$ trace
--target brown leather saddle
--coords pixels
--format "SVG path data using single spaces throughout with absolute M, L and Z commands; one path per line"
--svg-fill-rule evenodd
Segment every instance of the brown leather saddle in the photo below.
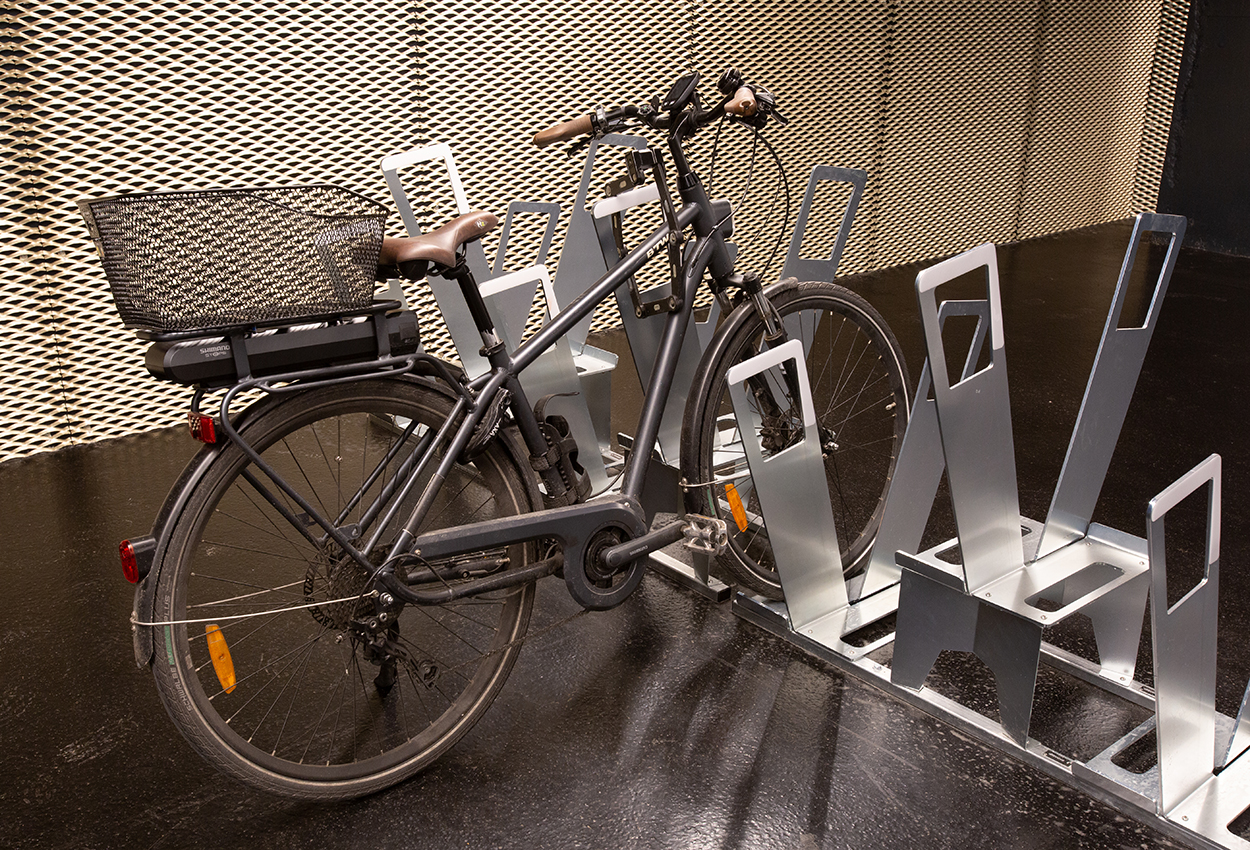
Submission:
M 384 237 L 380 251 L 378 279 L 382 280 L 396 276 L 392 271 L 409 279 L 417 279 L 424 276 L 430 263 L 447 268 L 454 268 L 457 263 L 457 252 L 462 244 L 479 238 L 499 225 L 498 216 L 486 212 L 472 211 L 456 218 L 431 232 L 412 237 Z

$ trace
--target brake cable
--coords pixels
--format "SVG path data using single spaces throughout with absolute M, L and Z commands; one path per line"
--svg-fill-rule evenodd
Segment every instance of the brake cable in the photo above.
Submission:
M 781 184 L 784 189 L 785 197 L 785 214 L 772 252 L 764 268 L 764 273 L 767 274 L 779 250 L 785 234 L 786 227 L 789 222 L 791 213 L 791 197 L 787 175 L 784 167 L 775 149 L 767 139 L 761 136 L 760 139 L 771 154 L 781 177 Z

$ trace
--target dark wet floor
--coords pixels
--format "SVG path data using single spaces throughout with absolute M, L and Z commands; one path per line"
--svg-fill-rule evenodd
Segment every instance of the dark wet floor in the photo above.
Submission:
M 128 621 L 132 596 L 114 557 L 118 539 L 145 532 L 168 486 L 197 445 L 176 428 L 0 465 L 0 540 L 10 562 L 6 591 L 0 598 L 0 847 L 111 848 L 263 847 L 844 848 L 1104 848 L 1172 846 L 1157 833 L 799 651 L 657 576 L 648 576 L 637 594 L 613 612 L 580 614 L 557 578 L 542 582 L 531 637 L 500 699 L 467 737 L 430 770 L 394 789 L 351 804 L 309 805 L 263 796 L 217 774 L 184 744 L 162 709 L 149 674 L 134 667 Z M 1183 252 L 1094 519 L 1144 536 L 1146 501 L 1213 450 L 1225 456 L 1218 707 L 1233 714 L 1250 672 L 1250 550 L 1250 451 L 1243 425 L 1250 410 L 1242 379 L 1250 362 L 1250 261 Z M 999 253 L 1022 511 L 1042 519 L 1060 469 L 1130 231 L 1116 223 L 1003 248 Z M 1112 714 L 1059 674 L 1045 674 L 1033 731 L 1079 747 L 1135 721 Z M 921 356 L 912 267 L 846 280 L 887 315 L 918 376 Z M 945 659 L 939 675 L 975 698 L 985 674 L 960 659 Z M 1057 636 L 1080 645 L 1081 634 Z

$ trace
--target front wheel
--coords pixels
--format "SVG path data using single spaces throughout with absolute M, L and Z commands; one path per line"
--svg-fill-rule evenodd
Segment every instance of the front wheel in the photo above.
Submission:
M 427 766 L 467 732 L 497 696 L 518 654 L 533 607 L 534 584 L 436 606 L 405 606 L 370 634 L 360 623 L 378 619 L 371 596 L 373 571 L 346 557 L 296 503 L 278 489 L 235 445 L 225 447 L 196 486 L 177 519 L 157 579 L 154 674 L 165 708 L 188 741 L 212 764 L 254 787 L 296 798 L 326 800 L 359 796 L 388 786 Z M 411 491 L 396 487 L 412 474 L 409 462 L 424 450 L 423 440 L 451 414 L 451 404 L 442 393 L 414 381 L 391 379 L 331 386 L 300 393 L 247 421 L 243 436 L 311 506 L 360 541 L 367 539 L 393 506 L 397 517 L 370 555 L 373 564 L 385 564 L 396 527 L 404 521 L 435 465 L 425 467 Z M 455 463 L 420 531 L 527 512 L 531 507 L 524 480 L 500 436 L 472 461 Z M 395 571 L 433 590 L 462 580 L 462 569 L 520 569 L 533 557 L 529 546 L 515 545 L 449 563 L 401 563 Z
M 864 569 L 874 541 L 909 414 L 907 370 L 897 341 L 882 317 L 861 296 L 830 282 L 810 282 L 779 287 L 769 294 L 789 338 L 803 341 L 827 480 L 845 575 Z M 762 318 L 747 304 L 728 319 L 705 353 L 686 406 L 680 467 L 687 483 L 687 510 L 725 518 L 730 534 L 728 550 L 720 561 L 734 580 L 770 599 L 784 598 L 766 525 L 751 479 L 726 379 L 729 368 L 768 349 Z M 743 397 L 762 424 L 755 438 L 766 457 L 789 447 L 802 438 L 802 422 L 791 389 L 794 382 L 781 375 L 748 383 Z

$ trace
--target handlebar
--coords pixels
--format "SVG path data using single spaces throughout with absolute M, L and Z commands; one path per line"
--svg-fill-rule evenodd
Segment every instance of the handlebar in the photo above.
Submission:
M 544 147 L 554 143 L 568 140 L 578 136 L 591 134 L 593 130 L 592 116 L 586 115 L 554 125 L 535 134 L 533 141 L 536 146 Z
M 670 129 L 681 112 L 662 113 L 653 107 L 623 107 L 606 111 L 602 110 L 565 121 L 539 131 L 533 138 L 534 145 L 544 147 L 581 136 L 600 135 L 615 129 L 627 119 L 637 119 L 653 129 Z M 737 86 L 732 95 L 727 95 L 718 105 L 708 110 L 697 109 L 697 98 L 692 113 L 694 127 L 703 126 L 727 114 L 750 121 L 759 128 L 769 115 L 786 124 L 775 110 L 775 99 L 767 93 L 744 84 Z M 735 81 L 742 79 L 734 71 Z

